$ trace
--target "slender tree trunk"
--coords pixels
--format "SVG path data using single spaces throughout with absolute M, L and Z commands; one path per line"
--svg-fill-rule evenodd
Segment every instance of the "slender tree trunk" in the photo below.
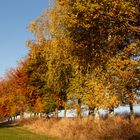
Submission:
M 8 122 L 12 121 L 12 117 L 11 116 L 8 118 Z
M 82 100 L 78 99 L 77 108 L 77 117 L 81 117 L 81 101 Z
M 78 104 L 77 107 L 77 117 L 81 117 L 81 104 Z
M 94 121 L 97 122 L 101 119 L 100 118 L 99 110 L 100 109 L 96 108 L 94 110 Z
M 16 120 L 16 116 L 14 114 L 13 118 L 14 122 Z
M 24 115 L 23 109 L 22 111 L 21 109 L 20 115 L 20 119 L 23 119 Z
M 133 103 L 130 102 L 129 105 L 130 111 L 130 115 L 129 119 L 130 123 L 134 120 L 134 112 Z
M 30 113 L 30 119 L 32 117 L 32 113 Z
M 58 108 L 56 108 L 55 111 L 55 117 L 58 118 Z
M 114 108 L 113 107 L 109 109 L 109 117 L 113 117 L 114 115 Z
M 67 110 L 66 104 L 64 107 L 64 118 L 68 117 L 66 116 Z
M 94 115 L 94 113 L 96 107 L 91 108 L 90 106 L 89 108 L 89 116 L 93 115 L 92 116 Z
M 130 112 L 130 116 L 134 116 L 134 112 L 133 103 L 129 103 Z

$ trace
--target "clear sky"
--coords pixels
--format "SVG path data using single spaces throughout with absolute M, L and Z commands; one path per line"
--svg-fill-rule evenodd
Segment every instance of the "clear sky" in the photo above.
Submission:
M 50 0 L 0 0 L 0 77 L 2 77 L 5 73 L 6 70 L 12 67 L 16 67 L 17 63 L 17 59 L 18 60 L 22 58 L 27 54 L 28 50 L 26 47 L 26 41 L 33 38 L 32 34 L 27 30 L 27 25 L 43 13 L 43 11 L 49 7 L 49 1 L 52 1 Z

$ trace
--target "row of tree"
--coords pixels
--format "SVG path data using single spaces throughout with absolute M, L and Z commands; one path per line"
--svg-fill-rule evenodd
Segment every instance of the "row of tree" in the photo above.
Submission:
M 48 113 L 56 110 L 57 113 L 59 109 L 77 108 L 78 117 L 81 113 L 81 105 L 88 105 L 91 110 L 103 108 L 111 111 L 119 105 L 125 104 L 129 104 L 132 115 L 134 113 L 133 104 L 138 102 L 138 94 L 140 90 L 140 8 L 140 1 L 126 0 L 86 0 L 88 1 L 80 0 L 56 0 L 54 5 L 47 10 L 38 18 L 29 25 L 28 28 L 34 35 L 34 40 L 27 41 L 27 47 L 29 48 L 29 52 L 24 60 L 21 61 L 15 69 L 10 69 L 7 73 L 5 77 L 0 80 L 0 118 L 4 118 L 12 115 L 21 114 L 26 111 L 39 113 L 40 112 Z

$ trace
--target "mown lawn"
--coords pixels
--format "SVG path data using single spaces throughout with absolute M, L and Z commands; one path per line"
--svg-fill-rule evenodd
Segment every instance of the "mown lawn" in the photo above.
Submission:
M 1 126 L 0 124 L 0 140 L 59 140 L 56 138 L 50 138 L 46 136 L 42 135 L 35 134 L 28 131 L 21 127 L 13 126 Z

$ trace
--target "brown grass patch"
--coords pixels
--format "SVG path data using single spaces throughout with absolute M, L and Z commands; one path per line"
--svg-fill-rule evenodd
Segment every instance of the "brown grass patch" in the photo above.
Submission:
M 104 120 L 102 119 L 97 122 L 95 122 L 93 117 L 87 117 L 89 118 L 85 118 L 61 119 L 43 119 L 31 120 L 25 123 L 24 126 L 25 128 L 29 129 L 29 130 L 37 133 L 46 134 L 46 135 L 59 137 L 68 140 L 139 140 L 140 138 L 140 119 L 138 118 L 135 119 L 131 122 L 131 124 L 129 119 L 125 119 L 120 117 L 116 117 L 110 118 Z

